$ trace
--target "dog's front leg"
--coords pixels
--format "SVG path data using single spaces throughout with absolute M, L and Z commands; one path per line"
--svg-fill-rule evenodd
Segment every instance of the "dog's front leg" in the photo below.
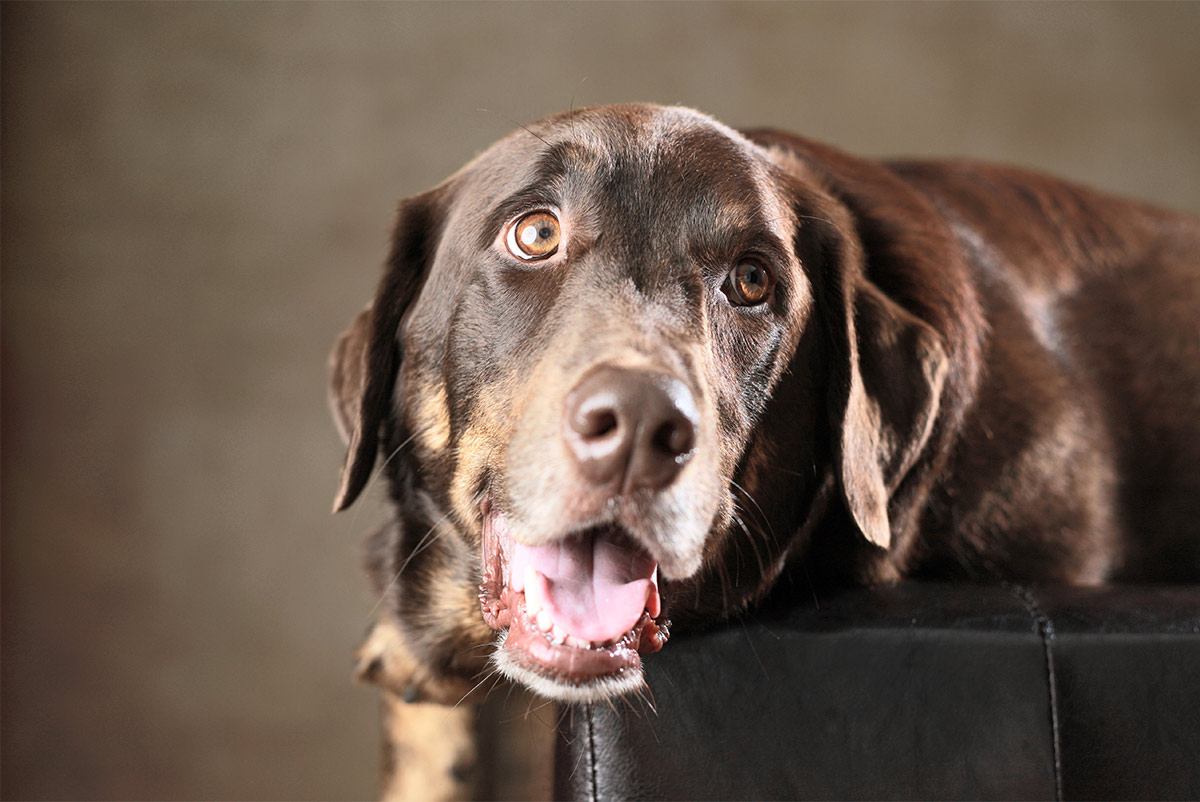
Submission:
M 407 702 L 386 690 L 383 694 L 383 744 L 384 754 L 381 798 L 386 802 L 407 802 L 411 800 L 466 800 L 479 797 L 476 788 L 478 751 L 475 723 L 478 713 L 475 705 L 465 704 L 455 707 L 435 703 Z
M 387 616 L 382 616 L 357 654 L 359 679 L 377 684 L 382 693 L 383 751 L 382 798 L 387 801 L 414 800 L 465 800 L 477 797 L 479 792 L 477 705 L 469 702 L 453 703 L 464 696 L 459 689 L 443 685 L 412 659 L 396 624 Z

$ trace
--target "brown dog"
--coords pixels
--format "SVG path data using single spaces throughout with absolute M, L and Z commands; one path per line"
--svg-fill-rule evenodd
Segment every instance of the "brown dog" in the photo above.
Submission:
M 668 625 L 694 627 L 729 617 L 763 600 L 776 587 L 928 577 L 1078 583 L 1197 579 L 1200 561 L 1200 221 L 1017 170 L 960 162 L 873 162 L 779 132 L 740 133 L 687 109 L 631 105 L 575 111 L 536 123 L 505 138 L 438 187 L 401 205 L 390 261 L 374 302 L 339 340 L 334 353 L 332 402 L 350 446 L 336 509 L 355 501 L 380 460 L 396 513 L 394 522 L 373 539 L 371 569 L 386 611 L 366 668 L 408 697 L 457 703 L 486 673 L 489 658 L 508 676 L 555 700 L 590 700 L 630 691 L 641 684 L 640 656 L 663 647 Z

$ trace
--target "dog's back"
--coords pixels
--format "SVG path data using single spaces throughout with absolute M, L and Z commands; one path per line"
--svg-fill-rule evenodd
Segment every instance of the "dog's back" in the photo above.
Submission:
M 1200 219 L 1110 196 L 1026 170 L 970 162 L 936 161 L 869 162 L 788 133 L 757 131 L 749 138 L 815 168 L 828 189 L 851 210 L 863 242 L 867 278 L 906 309 L 925 320 L 939 295 L 953 299 L 943 334 L 959 329 L 960 362 L 978 365 L 946 378 L 946 391 L 961 398 L 961 423 L 925 499 L 909 504 L 917 537 L 893 543 L 893 561 L 902 573 L 915 576 L 1060 580 L 1074 582 L 1200 579 L 1200 235 Z M 948 255 L 965 266 L 966 281 L 957 289 L 941 263 Z M 899 486 L 888 513 L 895 515 L 905 491 Z M 921 222 L 940 231 L 922 242 Z
M 954 536 L 928 542 L 955 544 L 926 561 L 940 572 L 954 552 L 980 542 L 993 546 L 1003 530 L 1005 551 L 1025 563 L 1044 562 L 1047 570 L 1069 549 L 1091 563 L 1081 574 L 1092 581 L 1196 578 L 1200 569 L 1200 341 L 1200 227 L 1195 219 L 1107 196 L 1068 183 L 1019 170 L 972 164 L 903 162 L 890 167 L 926 195 L 949 222 L 967 256 L 988 325 L 980 398 L 967 418 L 950 477 L 928 514 L 932 523 L 939 510 L 968 510 L 939 520 Z

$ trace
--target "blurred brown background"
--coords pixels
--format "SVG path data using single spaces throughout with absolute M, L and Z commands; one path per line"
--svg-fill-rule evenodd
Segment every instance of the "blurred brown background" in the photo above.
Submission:
M 375 693 L 350 682 L 351 657 L 374 603 L 358 570 L 361 538 L 380 517 L 379 493 L 337 519 L 328 515 L 343 450 L 325 408 L 325 357 L 334 337 L 369 297 L 380 268 L 394 202 L 438 181 L 515 124 L 575 105 L 634 100 L 685 103 L 735 125 L 785 127 L 867 154 L 969 155 L 1043 168 L 1122 193 L 1200 212 L 1200 4 L 139 4 L 4 4 L 2 10 L 2 636 L 2 793 L 5 798 L 361 798 L 374 794 L 378 750 Z

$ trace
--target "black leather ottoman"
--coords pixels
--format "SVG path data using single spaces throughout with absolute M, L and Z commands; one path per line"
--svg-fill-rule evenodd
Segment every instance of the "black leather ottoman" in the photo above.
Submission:
M 556 764 L 555 795 L 565 799 L 1200 799 L 1200 588 L 1132 587 L 1096 589 L 1044 589 L 927 584 L 842 592 L 783 612 L 761 614 L 694 637 L 674 637 L 664 651 L 644 661 L 656 713 L 642 700 L 577 707 L 564 717 Z

